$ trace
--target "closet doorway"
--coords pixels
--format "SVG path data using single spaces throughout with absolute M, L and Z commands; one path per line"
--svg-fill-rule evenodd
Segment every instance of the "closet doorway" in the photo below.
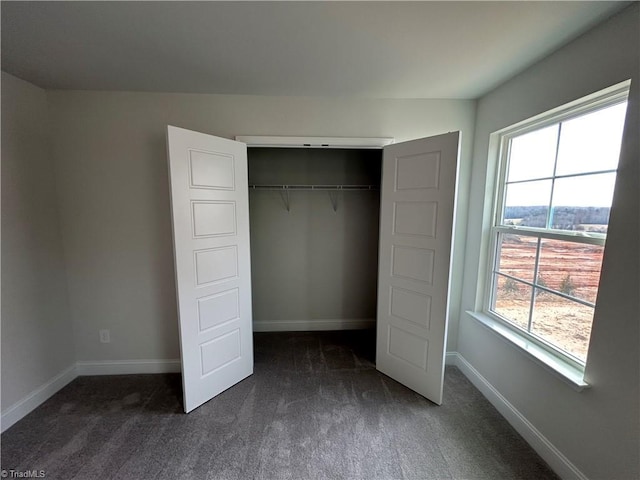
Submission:
M 354 322 L 368 322 L 374 304 L 366 299 L 375 293 L 376 368 L 440 405 L 442 396 L 454 204 L 459 140 L 459 132 L 385 146 L 382 150 L 381 189 L 377 191 L 379 156 L 344 151 L 330 156 L 306 152 L 307 158 L 273 149 L 252 154 L 252 171 L 248 175 L 247 144 L 169 126 L 167 131 L 176 278 L 185 412 L 190 411 L 253 373 L 252 329 L 252 301 L 259 313 L 258 325 L 273 330 L 290 328 L 297 323 L 297 329 L 355 326 Z M 250 241 L 265 248 L 256 250 L 256 296 L 252 293 Z M 375 195 L 379 195 L 378 243 L 375 238 Z M 253 231 L 249 226 L 249 188 L 253 191 Z M 355 237 L 366 243 L 359 249 L 350 244 Z M 292 294 L 277 281 L 288 283 L 296 294 Z M 312 279 L 315 268 L 321 271 L 320 280 Z M 307 226 L 301 235 L 295 224 Z M 329 299 L 338 299 L 341 305 L 330 305 Z M 377 245 L 377 261 L 371 256 Z M 331 171 L 330 164 L 342 171 Z
M 248 167 L 253 323 L 253 331 L 301 331 L 375 328 L 377 296 L 377 277 L 382 149 L 278 148 L 248 148 Z

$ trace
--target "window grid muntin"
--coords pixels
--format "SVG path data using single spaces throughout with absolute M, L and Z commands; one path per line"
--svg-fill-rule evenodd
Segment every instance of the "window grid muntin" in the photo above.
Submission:
M 568 298 L 554 290 L 537 285 L 538 275 L 538 262 L 541 246 L 541 238 L 547 238 L 561 240 L 569 242 L 604 245 L 606 241 L 606 235 L 593 232 L 577 232 L 568 230 L 550 229 L 551 208 L 553 199 L 553 184 L 551 190 L 550 201 L 547 213 L 546 228 L 506 226 L 502 224 L 504 219 L 507 184 L 528 182 L 541 179 L 532 179 L 510 182 L 506 182 L 510 155 L 511 140 L 518 136 L 556 124 L 560 125 L 564 122 L 628 101 L 629 84 L 624 85 L 581 104 L 559 109 L 545 119 L 528 121 L 503 132 L 499 143 L 498 166 L 498 187 L 494 199 L 491 232 L 491 245 L 488 272 L 490 289 L 485 295 L 485 311 L 505 325 L 520 332 L 531 341 L 555 356 L 580 369 L 584 369 L 586 362 L 531 332 L 531 327 L 536 287 L 586 306 L 592 306 L 578 299 Z M 496 271 L 499 258 L 499 232 L 538 237 L 532 294 L 529 310 L 528 330 L 526 331 L 494 310 L 496 298 L 498 275 L 507 276 Z M 561 178 L 617 172 L 617 169 L 594 172 L 581 172 L 577 174 L 556 175 L 560 135 L 560 131 L 557 140 L 554 164 L 554 176 L 550 178 L 554 184 L 556 178 Z M 516 277 L 513 279 L 526 284 L 530 283 Z
M 538 285 L 539 273 L 539 267 L 541 244 L 541 240 L 538 236 L 536 244 L 536 253 L 534 266 L 533 281 L 533 287 L 531 292 L 531 296 L 529 306 L 529 314 L 527 330 L 528 334 L 532 334 L 531 328 L 532 328 L 533 315 L 533 311 L 536 294 L 536 286 Z
M 497 320 L 502 324 L 524 337 L 529 341 L 533 343 L 555 357 L 562 358 L 565 362 L 578 369 L 584 369 L 585 363 L 584 361 L 576 357 L 569 352 L 563 350 L 541 337 L 522 328 L 497 312 L 491 312 L 491 317 Z
M 562 358 L 566 362 L 578 369 L 584 369 L 585 365 L 585 361 L 573 355 L 569 352 L 562 349 L 543 338 L 530 331 L 525 330 L 497 312 L 492 311 L 491 316 L 512 330 L 516 331 L 521 335 L 527 338 L 527 340 L 542 348 L 547 352 L 556 357 Z
M 559 148 L 562 131 L 562 125 L 563 121 L 558 122 L 558 129 L 557 133 L 555 151 L 553 171 L 551 182 L 551 188 L 546 220 L 545 227 L 549 231 L 551 227 L 552 209 L 554 196 L 556 177 L 557 167 Z M 540 246 L 540 240 L 538 240 L 538 249 Z M 538 272 L 536 271 L 536 280 Z M 533 302 L 531 308 L 533 311 Z M 538 257 L 539 255 L 539 249 L 538 251 Z M 536 265 L 536 269 L 537 271 L 537 263 Z M 535 291 L 534 293 L 534 299 L 535 297 Z M 531 317 L 533 314 L 531 312 Z
M 536 181 L 548 180 L 559 179 L 584 176 L 604 174 L 611 173 L 616 173 L 618 169 L 605 169 L 607 170 L 590 171 L 578 173 L 557 175 L 554 177 L 538 177 L 530 179 L 525 180 L 505 181 L 505 185 L 511 185 L 515 184 L 526 183 Z
M 536 257 L 532 283 L 514 276 L 513 279 L 532 287 L 531 297 L 529 303 L 528 322 L 526 331 L 521 327 L 495 310 L 495 306 L 497 298 L 497 276 L 510 277 L 498 271 L 498 264 L 500 257 L 500 235 L 495 226 L 493 230 L 494 252 L 491 262 L 492 268 L 490 269 L 491 283 L 490 302 L 488 312 L 510 327 L 516 329 L 529 339 L 544 348 L 552 354 L 560 356 L 579 368 L 584 368 L 585 361 L 576 357 L 570 352 L 564 350 L 532 332 L 533 310 L 536 296 L 535 292 L 536 288 L 546 291 L 552 294 L 560 296 L 576 303 L 595 308 L 587 302 L 563 294 L 538 283 L 539 265 L 539 260 L 541 248 L 542 233 L 548 233 L 543 230 L 537 235 L 519 230 L 505 228 L 508 232 L 537 238 L 536 251 Z M 559 239 L 575 243 L 597 243 L 595 242 L 587 242 L 588 237 L 584 238 L 578 237 L 581 241 L 575 242 L 576 237 L 569 235 L 556 234 L 553 239 Z
M 506 273 L 495 270 L 491 272 L 495 275 L 511 279 L 531 287 L 540 289 L 544 291 L 564 298 L 571 301 L 590 307 L 595 308 L 596 304 L 583 299 L 578 298 L 554 289 L 549 287 L 544 286 Z M 536 254 L 539 258 L 539 249 Z
M 494 226 L 505 226 L 506 194 L 509 185 L 523 184 L 540 181 L 550 180 L 551 184 L 550 191 L 545 218 L 545 226 L 543 230 L 556 231 L 562 232 L 571 230 L 552 228 L 553 215 L 554 211 L 553 206 L 556 180 L 561 179 L 582 177 L 600 175 L 611 173 L 617 173 L 617 169 L 609 169 L 594 171 L 590 171 L 568 174 L 556 175 L 562 130 L 562 124 L 569 119 L 563 119 L 557 122 L 558 130 L 554 156 L 553 175 L 550 177 L 536 177 L 522 180 L 508 181 L 508 173 L 511 150 L 511 144 L 512 140 L 529 132 L 534 131 L 554 125 L 554 122 L 544 126 L 533 127 L 529 130 L 515 134 L 505 135 L 502 140 L 506 142 L 505 154 L 503 160 L 504 167 L 500 173 L 500 180 L 503 184 L 502 193 L 498 200 L 499 210 L 498 208 L 499 215 L 494 222 Z M 619 99 L 618 101 L 586 111 L 581 112 L 581 114 L 570 118 L 577 118 L 625 102 Z
M 568 241 L 575 243 L 580 243 L 598 245 L 605 245 L 606 241 L 606 234 L 595 232 L 552 230 L 548 230 L 536 227 L 524 227 L 499 225 L 491 228 L 493 233 L 497 232 L 516 235 L 523 235 L 536 236 L 553 240 Z

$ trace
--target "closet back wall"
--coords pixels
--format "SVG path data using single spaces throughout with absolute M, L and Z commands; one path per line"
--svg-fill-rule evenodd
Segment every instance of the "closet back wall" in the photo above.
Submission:
M 166 151 L 166 124 L 230 138 L 239 135 L 266 135 L 395 137 L 396 142 L 461 129 L 463 138 L 461 165 L 458 227 L 453 278 L 460 279 L 464 248 L 471 143 L 476 102 L 469 100 L 448 100 L 280 97 L 110 92 L 48 91 L 50 126 L 71 310 L 78 360 L 95 362 L 111 360 L 126 361 L 140 359 L 177 359 L 179 355 Z M 454 285 L 450 339 L 455 343 L 459 286 Z M 111 344 L 99 343 L 99 329 L 111 329 Z
M 288 193 L 284 190 L 249 189 L 250 207 L 252 289 L 254 331 L 325 330 L 375 327 L 379 224 L 381 150 L 311 149 L 289 148 L 249 148 L 249 185 L 373 185 L 377 189 L 334 192 L 318 190 L 293 190 Z

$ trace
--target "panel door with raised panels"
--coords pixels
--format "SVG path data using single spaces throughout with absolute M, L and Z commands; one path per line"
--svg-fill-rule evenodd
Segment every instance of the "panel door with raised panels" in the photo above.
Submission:
M 449 290 L 449 278 L 459 136 L 458 132 L 392 145 L 384 148 L 381 201 L 376 363 L 377 369 L 438 404 L 442 403 Z
M 247 164 L 246 144 L 174 127 L 168 126 L 167 134 L 171 195 L 175 266 L 183 383 L 184 408 L 187 413 L 253 373 L 253 362 Z

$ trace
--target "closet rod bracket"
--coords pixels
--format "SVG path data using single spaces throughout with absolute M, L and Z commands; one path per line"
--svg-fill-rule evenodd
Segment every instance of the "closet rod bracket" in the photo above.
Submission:
M 337 212 L 338 202 L 338 200 L 336 190 L 328 190 L 328 193 L 332 206 L 334 212 Z
M 281 191 L 280 189 L 280 194 L 284 204 L 287 212 L 290 212 L 290 200 L 289 189 L 285 186 L 284 185 Z

